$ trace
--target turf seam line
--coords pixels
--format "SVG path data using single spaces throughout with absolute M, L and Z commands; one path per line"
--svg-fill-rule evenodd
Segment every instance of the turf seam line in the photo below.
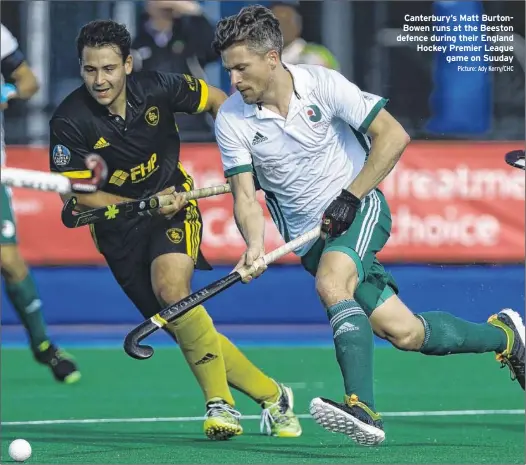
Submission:
M 42 425 L 61 424 L 78 424 L 101 423 L 142 423 L 165 422 L 182 422 L 203 421 L 205 416 L 188 416 L 186 417 L 167 417 L 123 418 L 105 418 L 83 419 L 32 420 L 26 421 L 2 421 L 0 426 Z M 464 416 L 487 415 L 524 415 L 526 410 L 518 409 L 502 409 L 500 410 L 461 410 L 427 411 L 385 412 L 381 413 L 383 417 L 414 417 L 437 416 Z M 240 417 L 243 420 L 259 420 L 261 415 L 248 415 Z M 313 418 L 308 414 L 298 414 L 297 417 L 301 419 Z

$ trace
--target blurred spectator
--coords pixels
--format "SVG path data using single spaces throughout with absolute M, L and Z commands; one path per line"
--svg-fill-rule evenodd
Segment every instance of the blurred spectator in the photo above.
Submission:
M 199 3 L 195 1 L 165 0 L 147 0 L 145 4 L 145 11 L 138 26 L 137 34 L 132 43 L 132 52 L 134 59 L 134 70 L 138 71 L 142 69 L 169 72 L 190 74 L 199 78 L 205 78 L 204 66 L 218 59 L 211 47 L 214 34 L 213 26 L 204 15 Z M 190 116 L 181 114 L 176 117 L 182 140 L 201 139 L 200 133 L 211 134 L 210 120 L 204 115 L 196 115 Z
M 321 45 L 313 43 L 308 43 L 301 38 L 302 28 L 302 18 L 297 8 L 297 2 L 278 1 L 271 4 L 272 11 L 279 21 L 284 40 L 284 47 L 282 56 L 282 60 L 287 63 L 296 64 L 309 64 L 320 65 L 334 69 L 339 69 L 339 63 L 330 51 L 325 47 Z

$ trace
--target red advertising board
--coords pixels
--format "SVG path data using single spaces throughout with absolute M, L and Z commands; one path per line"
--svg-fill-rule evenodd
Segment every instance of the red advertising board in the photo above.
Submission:
M 525 183 L 524 172 L 507 166 L 503 159 L 505 152 L 522 147 L 520 143 L 491 143 L 413 142 L 406 150 L 398 165 L 381 186 L 389 202 L 393 217 L 393 229 L 391 238 L 379 258 L 385 262 L 464 263 L 503 262 L 523 262 L 525 249 Z M 104 262 L 92 243 L 87 228 L 68 230 L 60 222 L 61 202 L 57 194 L 39 192 L 26 189 L 14 189 L 14 204 L 22 253 L 31 264 L 96 264 Z M 224 195 L 199 201 L 204 220 L 203 252 L 212 263 L 235 263 L 245 247 L 232 216 L 232 200 L 230 195 Z M 194 177 L 196 187 L 206 187 L 224 182 L 219 153 L 215 144 L 183 144 L 181 158 L 186 170 Z M 8 166 L 48 171 L 47 150 L 40 148 L 18 147 L 8 147 Z M 266 245 L 269 250 L 283 243 L 265 207 L 267 222 Z M 282 262 L 297 262 L 297 258 L 290 254 Z

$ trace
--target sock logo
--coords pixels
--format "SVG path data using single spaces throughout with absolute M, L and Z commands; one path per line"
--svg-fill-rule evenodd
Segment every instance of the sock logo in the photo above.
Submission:
M 209 353 L 206 354 L 206 355 L 202 357 L 199 361 L 195 362 L 195 365 L 200 365 L 205 364 L 217 358 L 217 356 L 213 354 Z
M 345 332 L 354 331 L 358 330 L 359 328 L 353 324 L 348 322 L 344 322 L 338 329 L 334 334 L 334 339 Z
M 34 299 L 25 309 L 27 314 L 32 313 L 37 311 L 41 308 L 42 304 L 41 300 L 39 299 Z

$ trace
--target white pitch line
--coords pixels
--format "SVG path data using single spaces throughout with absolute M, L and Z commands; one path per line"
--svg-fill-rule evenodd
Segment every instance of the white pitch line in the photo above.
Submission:
M 184 422 L 203 421 L 205 416 L 196 416 L 192 417 L 162 417 L 140 418 L 111 418 L 77 419 L 51 420 L 21 421 L 13 421 L 1 422 L 1 426 L 42 425 L 65 424 L 121 423 L 143 423 L 166 422 Z M 439 411 L 419 411 L 397 412 L 385 412 L 381 413 L 383 417 L 414 417 L 437 416 L 464 416 L 487 415 L 524 415 L 526 411 L 519 409 L 510 409 L 508 410 L 461 410 Z M 240 418 L 244 420 L 260 420 L 260 415 L 247 415 Z M 309 414 L 298 414 L 297 417 L 303 419 L 312 418 Z

